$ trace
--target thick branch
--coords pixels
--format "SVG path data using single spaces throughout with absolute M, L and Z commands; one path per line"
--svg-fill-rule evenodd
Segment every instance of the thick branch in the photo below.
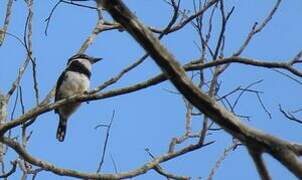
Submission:
M 262 150 L 262 149 L 269 153 L 277 159 L 298 177 L 302 179 L 302 164 L 300 161 L 292 144 L 288 142 L 264 133 L 250 127 L 244 124 L 233 114 L 225 109 L 217 102 L 199 90 L 186 75 L 184 70 L 177 61 L 161 44 L 157 38 L 155 38 L 151 31 L 141 23 L 137 19 L 124 4 L 121 0 L 103 0 L 103 4 L 105 8 L 117 22 L 123 25 L 123 26 L 150 55 L 177 89 L 199 110 L 212 119 L 229 133 L 245 144 L 252 144 Z

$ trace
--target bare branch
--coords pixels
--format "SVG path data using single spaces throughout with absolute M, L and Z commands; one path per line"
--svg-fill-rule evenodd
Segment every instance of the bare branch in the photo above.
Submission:
M 0 175 L 0 178 L 7 178 L 11 175 L 16 171 L 17 163 L 16 161 L 12 161 L 12 163 L 11 161 L 12 167 L 10 171 L 2 175 Z
M 98 6 L 97 9 L 98 15 L 99 13 L 99 18 L 97 22 L 95 27 L 90 35 L 85 41 L 82 45 L 80 49 L 79 48 L 78 53 L 84 53 L 89 46 L 90 45 L 91 45 L 96 36 L 101 32 L 107 29 L 109 27 L 105 25 L 104 26 L 104 21 L 102 15 L 102 7 Z
M 114 167 L 114 172 L 117 173 L 118 173 L 118 168 L 116 162 L 113 157 L 111 153 L 110 154 L 110 158 Z
M 267 169 L 264 161 L 263 160 L 261 155 L 262 155 L 261 151 L 256 150 L 251 147 L 248 147 L 248 150 L 254 162 L 258 172 L 262 180 L 271 180 L 271 178 L 268 172 L 268 169 Z
M 246 58 L 242 57 L 237 57 L 233 56 L 231 57 L 222 59 L 217 61 L 213 61 L 205 64 L 193 63 L 191 64 L 193 65 L 187 65 L 190 66 L 187 70 L 198 70 L 201 68 L 206 68 L 220 65 L 224 64 L 233 63 L 238 63 L 246 65 L 250 65 L 258 67 L 268 68 L 277 69 L 281 69 L 286 70 L 297 76 L 302 77 L 302 72 L 299 71 L 291 66 L 289 63 L 285 62 L 273 62 L 261 61 L 259 60 Z M 195 60 L 197 61 L 193 61 L 193 62 L 197 62 L 201 60 Z
M 62 3 L 64 3 L 76 6 L 85 8 L 92 9 L 96 10 L 97 8 L 90 6 L 85 5 L 77 3 L 72 2 L 77 0 L 65 1 L 67 0 L 61 0 Z
M 217 42 L 215 51 L 213 55 L 213 59 L 217 59 L 217 57 L 219 53 L 219 51 L 223 44 L 223 39 L 228 21 L 235 8 L 233 6 L 230 12 L 226 15 L 225 12 L 224 8 L 224 4 L 223 0 L 220 0 L 220 10 L 222 18 L 222 22 L 221 29 L 218 40 L 218 42 Z
M 5 39 L 5 35 L 7 34 L 7 30 L 9 25 L 12 11 L 12 8 L 14 0 L 8 0 L 7 5 L 5 18 L 3 27 L 0 30 L 0 46 L 2 45 Z
M 296 122 L 300 124 L 302 124 L 302 120 L 301 120 L 296 117 L 291 113 L 289 112 L 285 112 L 285 109 L 284 111 L 282 107 L 279 103 L 279 109 L 282 114 L 289 120 Z
M 180 180 L 189 180 L 190 178 L 191 177 L 181 176 L 175 175 L 166 171 L 159 165 L 158 165 L 154 167 L 154 170 L 160 174 L 160 175 L 164 176 L 168 179 L 173 178 L 171 179 Z M 150 149 L 146 148 L 145 150 L 152 159 L 155 159 L 155 157 L 150 151 Z
M 168 32 L 173 32 L 178 30 L 182 28 L 189 23 L 191 23 L 192 20 L 198 17 L 208 10 L 208 9 L 219 1 L 220 0 L 210 0 L 204 5 L 205 6 L 196 13 L 190 16 L 180 23 L 170 29 Z M 151 29 L 154 32 L 161 32 L 161 30 Z
M 111 120 L 109 124 L 110 125 L 107 125 L 105 141 L 104 142 L 102 153 L 101 160 L 98 167 L 96 172 L 99 173 L 101 172 L 101 169 L 104 162 L 106 152 L 109 138 L 110 132 L 114 118 L 115 114 L 115 110 L 114 110 L 112 115 Z
M 36 99 L 36 103 L 38 106 L 39 102 L 39 92 L 37 76 L 36 59 L 34 58 L 32 58 L 33 51 L 32 46 L 32 32 L 33 24 L 32 26 L 33 12 L 33 0 L 27 0 L 26 3 L 27 3 L 28 11 L 27 23 L 25 24 L 28 26 L 24 27 L 29 31 L 24 31 L 28 33 L 23 35 L 26 37 L 27 35 L 27 37 L 24 41 L 27 48 L 28 49 L 31 62 L 32 66 L 32 74 L 34 85 L 34 90 Z
M 221 165 L 224 159 L 228 156 L 231 151 L 235 149 L 236 145 L 237 147 L 239 142 L 235 140 L 233 143 L 226 148 L 225 149 L 223 153 L 216 162 L 212 169 L 211 170 L 209 175 L 207 179 L 210 180 L 212 180 L 215 174 Z
M 47 171 L 50 171 L 56 174 L 64 176 L 68 176 L 89 179 L 100 179 L 104 180 L 108 179 L 112 180 L 113 179 L 118 179 L 129 178 L 134 177 L 138 175 L 143 174 L 150 170 L 154 168 L 159 164 L 182 155 L 196 150 L 209 145 L 213 143 L 213 142 L 206 143 L 202 145 L 203 144 L 200 144 L 190 145 L 180 150 L 173 153 L 168 153 L 158 157 L 153 160 L 134 170 L 126 172 L 114 174 L 97 174 L 85 173 L 73 170 L 60 168 L 54 165 L 36 158 L 30 155 L 20 144 L 15 141 L 5 137 L 1 137 L 1 142 L 6 144 L 12 148 L 13 149 L 28 162 L 34 165 L 42 168 Z
M 173 56 L 173 55 L 168 52 L 167 49 L 160 44 L 159 40 L 154 37 L 151 31 L 145 27 L 142 23 L 140 23 L 133 13 L 132 14 L 122 1 L 118 0 L 103 0 L 103 5 L 115 20 L 122 24 L 125 28 L 150 55 L 177 89 L 199 110 L 208 116 L 225 130 L 243 143 L 247 144 L 252 143 L 256 145 L 261 149 L 270 154 L 279 161 L 294 174 L 298 177 L 302 179 L 302 162 L 299 160 L 292 144 L 288 142 L 267 134 L 259 131 L 244 124 L 233 114 L 222 107 L 218 103 L 202 92 L 194 85 L 186 75 L 184 70 Z
M 277 1 L 270 13 L 268 15 L 259 26 L 257 22 L 253 25 L 252 29 L 248 35 L 245 41 L 242 45 L 238 50 L 239 51 L 235 52 L 233 56 L 239 56 L 245 49 L 248 45 L 251 40 L 255 34 L 259 33 L 269 22 L 270 21 L 277 10 L 282 0 L 277 0 Z
M 59 5 L 62 1 L 63 0 L 59 0 L 52 9 L 49 15 L 45 20 L 46 24 L 45 31 L 44 30 L 45 36 L 49 35 L 47 33 L 50 22 L 54 12 Z

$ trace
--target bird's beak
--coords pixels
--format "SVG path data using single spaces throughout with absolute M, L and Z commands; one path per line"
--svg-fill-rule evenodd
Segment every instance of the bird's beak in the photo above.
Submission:
M 92 58 L 91 61 L 92 65 L 93 64 L 103 59 L 104 58 Z

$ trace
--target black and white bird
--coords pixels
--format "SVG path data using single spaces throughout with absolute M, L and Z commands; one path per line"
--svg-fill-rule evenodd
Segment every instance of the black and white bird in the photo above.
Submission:
M 91 73 L 92 65 L 97 62 L 103 58 L 96 58 L 89 56 L 85 54 L 76 54 L 69 59 L 66 68 L 60 76 L 58 80 L 57 80 L 55 96 L 55 102 L 68 97 L 78 94 L 82 94 L 89 91 Z M 57 130 L 56 137 L 60 142 L 64 141 L 66 133 L 67 121 L 71 114 L 79 107 L 81 103 L 73 103 L 71 104 L 67 104 L 55 109 L 55 113 L 59 114 L 60 121 L 59 119 L 59 124 Z

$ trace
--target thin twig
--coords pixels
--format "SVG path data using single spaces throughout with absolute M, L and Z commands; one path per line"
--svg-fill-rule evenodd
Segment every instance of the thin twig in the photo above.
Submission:
M 191 178 L 187 176 L 181 176 L 170 173 L 165 170 L 159 165 L 158 165 L 154 167 L 154 170 L 160 174 L 160 175 L 164 176 L 169 180 L 169 179 L 182 180 L 188 180 Z M 151 153 L 151 152 L 149 148 L 146 148 L 145 150 L 147 153 L 153 160 L 157 158 Z
M 109 125 L 107 125 L 105 141 L 104 142 L 102 153 L 101 160 L 98 167 L 96 172 L 99 173 L 101 172 L 101 169 L 104 162 L 106 152 L 108 144 L 110 132 L 112 125 L 115 115 L 115 109 L 112 114 L 112 115 Z
M 259 101 L 261 106 L 269 117 L 269 119 L 272 119 L 272 115 L 271 114 L 267 108 L 264 104 L 259 93 L 256 93 L 258 101 Z
M 239 56 L 244 51 L 255 34 L 259 33 L 269 22 L 272 18 L 277 10 L 282 0 L 277 0 L 277 1 L 273 8 L 266 18 L 263 21 L 259 26 L 257 22 L 253 25 L 251 30 L 241 47 L 232 55 L 235 56 Z
M 12 167 L 10 171 L 4 174 L 0 175 L 0 178 L 4 178 L 4 179 L 9 177 L 11 175 L 16 171 L 17 163 L 16 161 L 12 161 L 12 163 L 11 161 Z
M 212 180 L 215 174 L 221 165 L 223 161 L 236 146 L 238 146 L 238 141 L 234 140 L 236 141 L 234 142 L 226 148 L 225 149 L 222 155 L 219 157 L 214 166 L 211 170 L 209 175 L 207 179 L 210 180 Z
M 76 6 L 90 9 L 96 10 L 98 8 L 90 6 L 77 3 L 72 2 L 76 0 L 71 1 L 61 0 L 62 3 L 64 3 Z
M 247 86 L 245 86 L 247 87 L 243 89 L 243 92 L 242 90 L 236 99 L 232 106 L 232 109 L 230 110 L 234 111 L 235 108 L 241 98 L 241 97 L 245 92 L 245 90 L 251 88 L 251 87 L 260 83 L 264 81 L 263 80 L 259 80 L 257 81 L 252 83 Z
M 297 83 L 301 85 L 302 85 L 302 81 L 298 80 L 300 79 L 295 78 L 288 74 L 277 69 L 273 69 L 274 71 L 286 77 L 286 78 L 290 78 L 288 79 L 292 80 Z
M 14 119 L 15 109 L 16 111 L 17 104 L 19 97 L 19 90 L 18 88 L 14 102 L 13 108 L 11 113 L 10 120 Z
M 27 36 L 26 34 L 23 36 L 27 37 L 24 41 L 30 53 L 29 54 L 31 60 L 32 68 L 32 74 L 34 85 L 34 89 L 36 101 L 36 105 L 40 104 L 39 103 L 39 92 L 37 76 L 36 59 L 32 57 L 33 52 L 32 45 L 32 32 L 33 24 L 32 26 L 33 12 L 33 0 L 27 0 L 26 3 L 27 1 L 28 12 L 28 16 L 26 26 L 27 24 L 26 29 L 29 30 L 24 32 L 26 33 L 27 31 Z
M 112 162 L 114 168 L 114 172 L 117 173 L 118 173 L 118 169 L 117 164 L 113 157 L 111 153 L 110 154 L 110 158 Z
M 24 62 L 19 69 L 19 71 L 16 79 L 13 83 L 11 88 L 8 92 L 6 96 L 7 96 L 8 100 L 9 99 L 19 85 L 20 82 L 22 77 L 24 74 L 30 60 L 28 57 Z
M 48 32 L 49 25 L 54 12 L 59 5 L 62 1 L 63 0 L 59 0 L 52 9 L 49 15 L 45 20 L 46 24 L 45 31 L 44 32 L 46 37 L 48 35 L 47 30 Z
M 284 111 L 282 107 L 279 103 L 279 109 L 282 114 L 289 120 L 296 122 L 300 124 L 302 124 L 302 120 L 301 120 L 296 117 L 291 113 L 289 112 L 285 112 L 285 109 Z

